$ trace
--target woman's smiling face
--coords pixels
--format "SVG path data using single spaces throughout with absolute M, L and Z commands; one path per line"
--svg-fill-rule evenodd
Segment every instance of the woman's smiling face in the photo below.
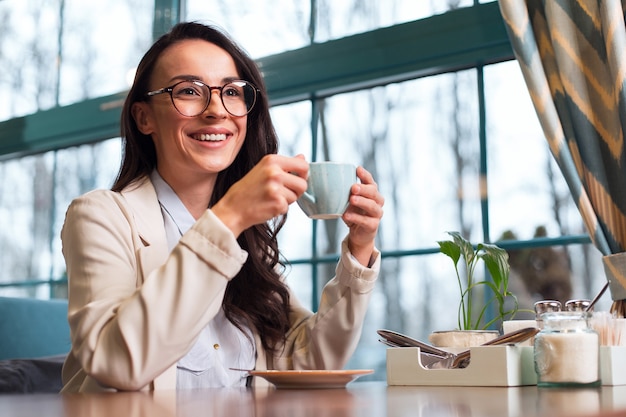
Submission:
M 141 132 L 150 135 L 155 145 L 157 156 L 157 167 L 161 176 L 169 182 L 176 182 L 182 179 L 200 180 L 209 174 L 213 176 L 230 166 L 242 147 L 246 134 L 247 116 L 237 117 L 228 113 L 221 102 L 218 90 L 211 90 L 211 100 L 206 110 L 198 116 L 190 117 L 181 115 L 173 105 L 169 93 L 155 95 L 145 102 L 134 103 L 133 115 Z M 168 87 L 186 79 L 196 79 L 210 86 L 221 86 L 234 79 L 240 78 L 233 59 L 225 50 L 207 41 L 194 39 L 178 42 L 164 51 L 157 61 L 150 82 L 150 91 Z

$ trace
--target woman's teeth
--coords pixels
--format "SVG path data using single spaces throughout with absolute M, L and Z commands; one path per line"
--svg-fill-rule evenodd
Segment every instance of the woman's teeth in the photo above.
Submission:
M 221 141 L 226 140 L 226 134 L 200 134 L 198 135 L 193 135 L 194 139 L 202 141 Z

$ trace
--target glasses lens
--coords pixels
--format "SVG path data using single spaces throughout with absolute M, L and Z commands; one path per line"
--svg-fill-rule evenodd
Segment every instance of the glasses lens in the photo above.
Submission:
M 199 115 L 206 109 L 210 96 L 210 92 L 207 86 L 202 83 L 194 81 L 183 81 L 174 86 L 171 93 L 173 103 L 177 110 L 182 114 L 190 117 Z
M 221 93 L 221 98 L 225 108 L 229 113 L 235 116 L 242 116 L 248 114 L 255 104 L 256 98 L 256 90 L 250 83 L 243 81 L 235 81 L 223 86 Z

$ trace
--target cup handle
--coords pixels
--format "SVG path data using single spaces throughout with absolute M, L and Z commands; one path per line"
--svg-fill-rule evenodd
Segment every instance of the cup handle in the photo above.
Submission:
M 312 204 L 310 205 L 315 205 L 315 197 L 311 194 L 306 191 L 299 197 L 299 198 L 307 203 Z

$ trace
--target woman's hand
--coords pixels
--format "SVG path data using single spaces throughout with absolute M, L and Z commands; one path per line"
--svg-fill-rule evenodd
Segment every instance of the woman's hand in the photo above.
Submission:
M 348 207 L 342 217 L 344 221 L 349 228 L 348 245 L 350 251 L 355 258 L 364 266 L 369 266 L 371 256 L 373 252 L 375 243 L 375 239 L 383 213 L 384 197 L 378 192 L 378 187 L 372 176 L 367 170 L 362 167 L 357 167 L 357 175 L 361 182 L 353 185 L 351 191 Z
M 240 180 L 233 185 L 222 198 L 211 209 L 236 236 L 251 226 L 263 223 L 277 216 L 287 213 L 290 204 L 296 201 L 299 196 L 303 194 L 307 187 L 308 164 L 302 155 L 291 157 L 272 154 L 264 156 L 258 164 Z

